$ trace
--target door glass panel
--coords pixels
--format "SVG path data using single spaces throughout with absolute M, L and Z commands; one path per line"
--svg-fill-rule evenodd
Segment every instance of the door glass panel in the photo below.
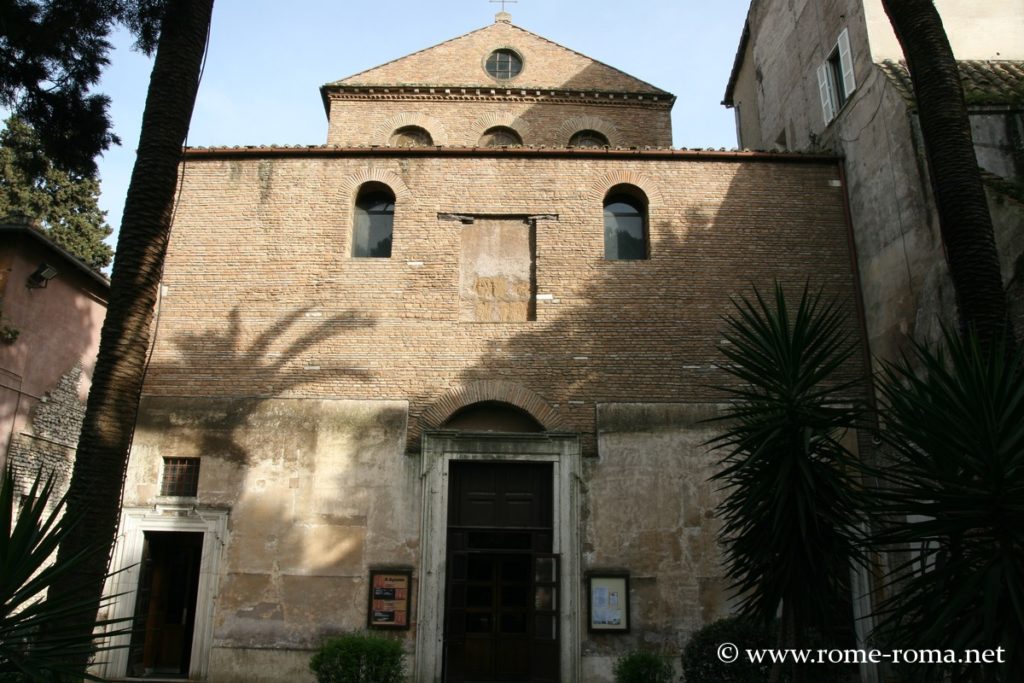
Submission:
M 489 556 L 472 555 L 468 559 L 467 579 L 473 581 L 486 581 L 492 579 L 493 565 L 493 558 Z
M 501 633 L 506 634 L 525 634 L 527 629 L 527 621 L 525 613 L 503 613 L 501 616 Z
M 536 586 L 535 591 L 534 607 L 538 610 L 552 610 L 556 609 L 557 601 L 557 589 L 551 586 Z
M 526 583 L 530 581 L 531 572 L 530 565 L 530 557 L 526 555 L 515 557 L 509 557 L 503 560 L 501 568 L 502 578 L 504 582 L 521 582 Z
M 468 586 L 466 589 L 466 605 L 469 607 L 482 607 L 487 608 L 491 607 L 493 598 L 491 586 Z
M 528 605 L 528 586 L 503 586 L 501 592 L 501 606 L 507 608 L 526 608 Z
M 460 553 L 452 555 L 452 560 L 450 564 L 451 579 L 460 581 L 466 579 L 467 567 L 467 559 L 465 555 Z
M 465 631 L 468 633 L 490 633 L 491 629 L 491 617 L 490 613 L 467 613 L 465 616 Z
M 535 581 L 539 583 L 549 583 L 555 581 L 555 558 L 551 557 L 541 557 L 536 559 L 536 566 Z
M 554 640 L 556 631 L 556 620 L 555 615 L 541 615 L 535 615 L 535 638 L 543 640 Z
M 520 532 L 522 533 L 497 531 L 468 532 L 468 543 L 471 549 L 486 549 L 527 550 L 531 549 L 532 541 L 532 534 L 528 532 Z

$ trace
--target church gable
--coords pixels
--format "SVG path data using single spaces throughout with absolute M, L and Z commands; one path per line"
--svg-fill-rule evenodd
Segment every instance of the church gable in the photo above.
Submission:
M 329 84 L 325 88 L 353 86 L 432 85 L 481 88 L 508 87 L 546 90 L 559 89 L 669 95 L 666 92 L 616 69 L 511 24 L 507 14 L 500 14 L 494 24 L 407 56 Z

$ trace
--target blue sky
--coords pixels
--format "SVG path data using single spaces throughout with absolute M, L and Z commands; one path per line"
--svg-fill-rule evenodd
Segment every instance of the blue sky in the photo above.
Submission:
M 187 142 L 193 146 L 296 144 L 324 144 L 327 123 L 318 90 L 320 86 L 490 24 L 500 7 L 485 0 L 289 0 L 216 0 L 208 56 Z M 695 0 L 524 0 L 506 5 L 516 25 L 627 72 L 678 96 L 673 112 L 674 147 L 735 147 L 734 114 L 720 105 L 743 26 L 748 0 L 699 1 Z M 100 203 L 111 226 L 118 230 L 140 125 L 152 61 L 130 49 L 131 37 L 121 32 L 114 37 L 116 50 L 97 90 L 112 97 L 111 113 L 122 144 L 99 159 L 102 193 Z

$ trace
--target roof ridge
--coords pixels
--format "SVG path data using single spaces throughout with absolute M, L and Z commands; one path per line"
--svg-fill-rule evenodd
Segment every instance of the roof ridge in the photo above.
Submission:
M 326 83 L 324 86 L 343 85 L 343 82 L 374 70 L 390 65 L 407 58 L 414 56 L 441 46 L 467 37 L 491 27 L 493 24 L 488 25 L 459 35 L 408 54 L 397 57 L 381 64 L 378 64 L 338 80 Z
M 502 22 L 509 27 L 535 39 L 542 41 L 554 47 L 592 62 L 651 89 L 654 94 L 673 96 L 671 93 L 631 74 L 562 44 L 509 22 Z M 368 68 L 346 77 L 323 84 L 323 88 L 358 85 L 350 81 L 360 76 L 457 41 L 494 27 L 499 22 L 495 22 L 482 27 L 459 35 L 416 51 Z M 612 92 L 627 92 L 625 91 L 608 91 Z M 424 83 L 419 85 L 432 85 Z
M 511 27 L 550 44 L 554 46 L 612 70 L 635 81 L 637 81 L 663 94 L 670 95 L 672 94 L 650 83 L 595 58 L 573 49 L 546 37 L 532 32 L 517 25 L 509 23 Z

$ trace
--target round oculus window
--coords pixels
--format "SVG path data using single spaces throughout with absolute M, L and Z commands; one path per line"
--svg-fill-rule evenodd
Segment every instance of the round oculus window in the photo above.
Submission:
M 522 71 L 523 61 L 519 54 L 512 50 L 508 49 L 500 49 L 492 52 L 488 57 L 485 63 L 485 69 L 489 75 L 498 80 L 508 80 L 516 77 Z

